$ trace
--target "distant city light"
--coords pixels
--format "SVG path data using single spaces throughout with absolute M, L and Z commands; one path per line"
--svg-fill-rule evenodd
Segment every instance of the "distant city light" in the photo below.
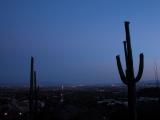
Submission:
M 3 114 L 6 116 L 9 114 L 6 112 Z
M 103 116 L 103 119 L 106 120 L 106 118 L 107 117 Z
M 20 117 L 22 114 L 20 111 L 19 113 Z

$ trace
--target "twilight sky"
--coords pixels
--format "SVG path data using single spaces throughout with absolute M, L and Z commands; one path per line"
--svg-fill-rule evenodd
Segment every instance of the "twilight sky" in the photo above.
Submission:
M 153 71 L 154 62 L 157 62 L 160 71 L 160 14 L 160 0 L 0 0 L 0 85 L 28 85 L 29 81 L 30 60 L 30 56 L 34 56 L 36 61 L 37 78 L 40 85 L 74 84 L 102 84 L 120 82 L 119 75 L 117 69 L 115 58 L 116 54 L 120 54 L 124 65 L 124 59 L 123 46 L 122 42 L 125 38 L 124 27 L 124 21 L 127 20 L 131 22 L 130 27 L 133 53 L 135 70 L 135 73 L 137 73 L 140 52 L 144 52 L 145 62 L 145 68 L 142 80 L 150 80 L 154 78 Z

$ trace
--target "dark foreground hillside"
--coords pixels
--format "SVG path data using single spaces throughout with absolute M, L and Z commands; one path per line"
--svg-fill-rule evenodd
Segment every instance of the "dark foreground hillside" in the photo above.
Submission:
M 84 87 L 72 88 L 68 87 L 63 90 L 56 88 L 48 88 L 40 90 L 38 96 L 38 109 L 34 119 L 41 120 L 118 120 L 120 119 L 127 120 L 128 116 L 127 110 L 127 106 L 126 89 L 122 87 L 117 88 L 115 87 Z M 28 89 L 20 88 L 9 89 L 7 88 L 0 88 L 0 120 L 29 120 L 29 112 Z M 158 96 L 158 90 L 155 95 L 155 91 L 152 87 L 152 89 L 143 89 L 138 91 L 137 108 L 138 120 L 160 120 L 160 104 Z M 149 90 L 151 92 L 145 92 Z

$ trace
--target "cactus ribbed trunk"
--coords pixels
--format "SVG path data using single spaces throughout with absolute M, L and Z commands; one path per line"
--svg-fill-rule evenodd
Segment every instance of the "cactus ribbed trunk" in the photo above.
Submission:
M 140 54 L 140 58 L 139 69 L 138 73 L 136 77 L 134 75 L 134 70 L 133 63 L 132 50 L 130 38 L 129 26 L 129 22 L 125 22 L 126 39 L 127 40 L 123 42 L 124 44 L 124 48 L 126 64 L 126 68 L 125 72 L 123 72 L 122 65 L 121 66 L 120 55 L 116 56 L 117 64 L 119 72 L 119 74 L 123 83 L 127 85 L 128 89 L 128 106 L 129 116 L 129 120 L 135 120 L 137 119 L 136 106 L 136 84 L 140 79 L 142 76 L 144 65 L 144 57 L 142 53 Z
M 136 110 L 136 87 L 135 82 L 134 84 L 128 85 L 128 104 L 129 116 L 130 120 L 136 120 L 137 119 Z
M 128 105 L 130 120 L 136 120 L 136 85 L 134 81 L 134 72 L 133 63 L 132 50 L 130 38 L 129 26 L 129 22 L 125 22 L 126 39 L 127 46 L 126 50 L 127 48 L 127 63 L 128 75 L 128 79 L 126 76 L 126 79 L 130 81 L 128 84 Z

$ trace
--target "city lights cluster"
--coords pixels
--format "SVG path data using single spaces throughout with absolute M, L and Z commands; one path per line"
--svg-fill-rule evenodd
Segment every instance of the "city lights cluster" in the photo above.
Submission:
M 8 113 L 6 112 L 5 111 L 3 115 L 5 116 L 8 116 Z M 22 112 L 19 112 L 18 115 L 21 116 L 22 116 Z

